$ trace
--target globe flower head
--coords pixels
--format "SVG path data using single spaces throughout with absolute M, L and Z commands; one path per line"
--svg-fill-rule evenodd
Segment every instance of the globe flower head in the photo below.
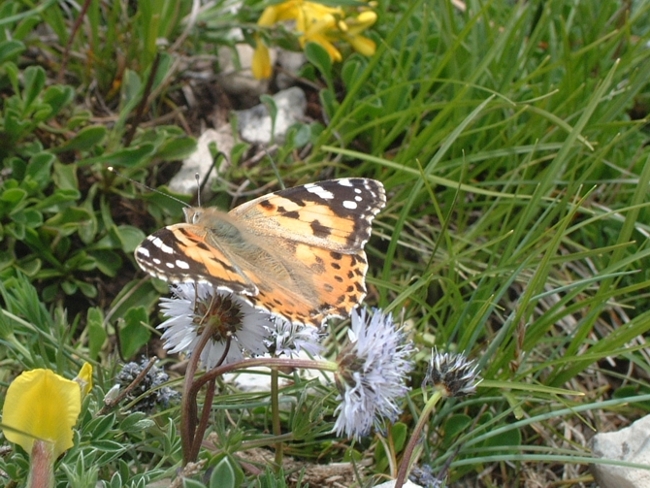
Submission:
M 338 436 L 344 433 L 357 439 L 369 433 L 372 427 L 381 428 L 383 420 L 395 421 L 401 411 L 397 402 L 406 395 L 409 389 L 406 385 L 407 374 L 412 370 L 413 364 L 409 357 L 413 351 L 412 343 L 408 342 L 402 329 L 396 326 L 390 315 L 375 309 L 371 314 L 363 309 L 354 311 L 351 316 L 350 342 L 344 347 L 337 359 L 339 369 L 336 375 L 336 380 L 340 393 L 339 398 L 341 402 L 334 413 L 338 415 L 334 428 Z
M 270 335 L 266 342 L 267 349 L 276 355 L 283 355 L 291 357 L 298 356 L 303 351 L 313 357 L 321 354 L 323 350 L 321 341 L 325 334 L 314 327 L 294 324 L 282 319 L 277 318 L 274 322 L 275 327 L 270 330 Z
M 181 353 L 192 354 L 200 342 L 200 338 L 206 328 L 210 328 L 210 338 L 200 353 L 200 359 L 205 368 L 209 370 L 221 364 L 228 364 L 242 360 L 247 355 L 259 355 L 266 352 L 264 341 L 268 334 L 268 328 L 272 326 L 272 316 L 255 308 L 237 296 L 217 289 L 206 283 L 186 283 L 172 286 L 173 298 L 162 298 L 160 306 L 163 315 L 169 318 L 157 327 L 165 331 L 162 336 L 165 349 L 172 353 Z
M 36 369 L 24 372 L 9 385 L 4 403 L 2 423 L 4 435 L 9 441 L 19 445 L 29 453 L 42 452 L 43 447 L 40 443 L 35 449 L 35 442 L 42 441 L 51 447 L 47 449 L 53 460 L 73 446 L 73 428 L 77 421 L 80 411 L 84 392 L 88 392 L 91 382 L 92 367 L 86 363 L 80 372 L 79 378 L 83 378 L 84 386 L 74 380 L 69 380 L 47 369 Z

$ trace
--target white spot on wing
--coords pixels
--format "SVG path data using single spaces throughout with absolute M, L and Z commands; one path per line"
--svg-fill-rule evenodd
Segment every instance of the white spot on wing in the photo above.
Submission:
M 165 244 L 160 238 L 152 236 L 149 236 L 147 239 L 156 247 L 157 247 L 163 252 L 168 254 L 172 254 L 174 252 L 173 248 Z
M 310 184 L 303 186 L 308 192 L 313 193 L 325 200 L 329 200 L 334 198 L 334 194 L 320 186 L 315 184 Z
M 143 256 L 148 258 L 150 257 L 150 253 L 149 252 L 146 248 L 140 247 L 139 246 L 136 250 L 136 253 Z
M 190 267 L 190 266 L 187 262 L 179 260 L 176 260 L 176 266 L 177 266 L 182 269 L 189 269 Z
M 350 181 L 349 179 L 345 178 L 343 179 L 338 180 L 338 183 L 343 186 L 350 187 L 354 186 L 353 185 Z
M 168 268 L 172 269 L 176 268 L 175 267 L 174 263 L 170 262 L 166 262 L 165 264 Z
M 343 207 L 347 208 L 348 209 L 353 210 L 357 209 L 357 203 L 353 201 L 343 201 Z
M 153 263 L 159 265 L 161 264 L 161 260 L 157 258 L 153 258 L 153 260 L 151 261 L 155 262 Z

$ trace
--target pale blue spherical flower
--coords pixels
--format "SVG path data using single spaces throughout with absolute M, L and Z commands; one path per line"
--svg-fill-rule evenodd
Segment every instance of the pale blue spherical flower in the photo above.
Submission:
M 323 351 L 323 347 L 321 341 L 325 333 L 315 327 L 292 323 L 277 317 L 274 321 L 274 327 L 270 329 L 270 336 L 266 343 L 268 350 L 277 355 L 283 355 L 291 357 L 295 357 L 299 355 L 303 352 L 312 357 L 320 355 Z
M 401 412 L 399 401 L 405 397 L 409 389 L 406 384 L 407 375 L 414 368 L 410 357 L 414 351 L 403 330 L 394 323 L 390 314 L 385 314 L 376 308 L 370 313 L 364 309 L 352 311 L 351 320 L 351 328 L 348 332 L 350 342 L 343 349 L 337 360 L 339 367 L 336 380 L 340 393 L 338 398 L 341 402 L 334 412 L 339 415 L 333 428 L 338 435 L 344 434 L 358 439 L 368 434 L 373 426 L 380 430 L 385 419 L 393 423 Z
M 234 363 L 252 355 L 260 355 L 268 352 L 264 342 L 268 335 L 268 328 L 272 326 L 273 316 L 255 308 L 236 295 L 215 288 L 206 283 L 183 283 L 171 287 L 173 298 L 161 298 L 160 308 L 167 320 L 157 327 L 164 331 L 161 338 L 164 343 L 164 349 L 171 353 L 183 353 L 191 355 L 197 346 L 201 335 L 207 326 L 212 329 L 210 338 L 201 353 L 200 359 L 206 371 L 219 365 Z

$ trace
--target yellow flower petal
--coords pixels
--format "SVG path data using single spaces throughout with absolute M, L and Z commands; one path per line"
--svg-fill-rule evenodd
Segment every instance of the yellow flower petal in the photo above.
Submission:
M 278 22 L 295 19 L 298 14 L 298 10 L 303 2 L 302 0 L 291 0 L 279 4 L 270 6 L 265 8 L 257 23 L 260 26 L 270 26 Z
M 375 42 L 368 38 L 360 35 L 353 36 L 345 37 L 348 41 L 356 51 L 365 56 L 369 57 L 373 55 L 376 50 L 376 46 Z
M 272 69 L 269 50 L 261 40 L 258 40 L 253 56 L 251 69 L 254 77 L 257 79 L 267 79 L 271 77 L 272 73 Z
M 54 443 L 54 459 L 73 446 L 73 426 L 75 425 L 81 409 L 81 391 L 78 383 L 64 378 L 47 369 L 36 369 L 23 373 L 14 380 L 8 388 L 3 409 L 3 432 L 8 440 L 19 445 L 30 454 L 35 438 Z M 24 433 L 17 432 L 11 428 L 16 429 Z
M 355 18 L 346 19 L 346 24 L 348 28 L 347 33 L 352 36 L 357 35 L 361 33 L 370 27 L 376 22 L 377 18 L 377 14 L 372 11 L 364 11 Z
M 85 362 L 82 367 L 77 376 L 74 380 L 80 385 L 81 389 L 81 398 L 83 399 L 93 387 L 92 379 L 92 375 L 93 369 L 91 363 Z

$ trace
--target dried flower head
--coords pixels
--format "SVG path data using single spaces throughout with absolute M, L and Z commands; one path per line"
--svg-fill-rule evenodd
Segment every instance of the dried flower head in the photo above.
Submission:
M 172 286 L 174 298 L 161 298 L 161 310 L 168 319 L 157 327 L 165 331 L 162 336 L 165 349 L 172 353 L 184 352 L 189 355 L 193 353 L 200 341 L 200 337 L 208 327 L 210 331 L 210 337 L 207 344 L 200 353 L 200 359 L 205 368 L 209 370 L 221 364 L 227 364 L 242 360 L 247 355 L 259 355 L 267 352 L 264 341 L 272 324 L 273 316 L 255 308 L 234 294 L 224 292 L 204 283 L 187 283 Z
M 428 371 L 426 376 L 422 384 L 423 388 L 430 384 L 440 389 L 444 396 L 451 397 L 459 397 L 474 394 L 477 386 L 480 381 L 477 370 L 477 366 L 474 361 L 467 359 L 463 354 L 445 353 L 441 353 L 434 348 Z
M 350 342 L 344 347 L 337 359 L 339 369 L 336 375 L 336 380 L 340 393 L 339 398 L 341 402 L 334 413 L 339 415 L 334 428 L 338 435 L 344 434 L 358 438 L 368 434 L 372 426 L 380 428 L 384 419 L 394 421 L 402 411 L 396 402 L 406 395 L 409 389 L 406 385 L 406 376 L 414 367 L 409 357 L 413 351 L 411 343 L 407 341 L 402 329 L 397 327 L 389 314 L 384 314 L 375 308 L 370 314 L 364 309 L 352 311 L 351 319 Z
M 161 386 L 169 380 L 168 374 L 161 368 L 154 365 L 147 372 L 139 383 L 126 394 L 126 400 L 131 401 L 140 398 L 132 408 L 134 411 L 149 412 L 153 411 L 156 406 L 167 407 L 170 401 L 179 398 L 180 394 L 174 390 L 166 386 Z M 117 384 L 111 389 L 122 389 L 128 387 L 141 373 L 148 363 L 148 359 L 142 359 L 140 363 L 132 362 L 126 363 L 116 377 Z

